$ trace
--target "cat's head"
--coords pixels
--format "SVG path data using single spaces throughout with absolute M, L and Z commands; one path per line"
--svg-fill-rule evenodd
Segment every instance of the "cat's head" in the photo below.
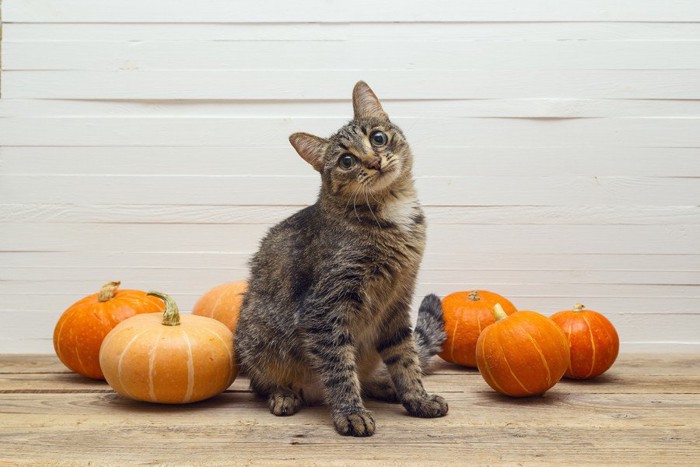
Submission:
M 381 194 L 389 189 L 398 181 L 410 177 L 412 166 L 412 154 L 401 130 L 390 121 L 376 95 L 364 81 L 358 81 L 353 90 L 354 118 L 329 138 L 325 139 L 305 133 L 295 133 L 290 136 L 290 141 L 300 156 L 322 175 L 324 188 L 334 194 L 353 196 L 359 193 Z

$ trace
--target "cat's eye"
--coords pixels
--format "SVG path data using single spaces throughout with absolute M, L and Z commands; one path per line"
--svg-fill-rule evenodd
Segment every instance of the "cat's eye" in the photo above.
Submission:
M 355 165 L 357 161 L 355 157 L 353 155 L 349 154 L 342 154 L 339 160 L 339 164 L 341 168 L 346 169 L 346 170 L 351 168 Z
M 382 146 L 386 145 L 388 141 L 388 137 L 387 136 L 384 132 L 380 131 L 375 131 L 370 135 L 370 139 L 371 143 L 375 146 Z

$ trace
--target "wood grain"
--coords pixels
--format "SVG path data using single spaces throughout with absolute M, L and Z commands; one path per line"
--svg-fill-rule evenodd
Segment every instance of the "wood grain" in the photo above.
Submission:
M 304 408 L 297 416 L 281 418 L 270 415 L 264 403 L 246 389 L 246 378 L 239 378 L 227 392 L 208 401 L 184 406 L 164 406 L 128 401 L 117 395 L 104 383 L 92 382 L 70 373 L 52 356 L 0 356 L 0 413 L 4 421 L 0 429 L 0 462 L 15 464 L 57 463 L 114 465 L 157 463 L 199 465 L 243 464 L 248 465 L 342 465 L 352 460 L 353 464 L 450 465 L 469 463 L 536 465 L 546 464 L 693 465 L 700 452 L 700 369 L 697 356 L 623 355 L 605 376 L 589 382 L 561 382 L 543 397 L 515 400 L 494 394 L 475 371 L 438 362 L 433 374 L 425 378 L 426 389 L 445 395 L 451 407 L 446 418 L 431 420 L 408 418 L 400 406 L 368 401 L 378 421 L 378 432 L 370 439 L 347 439 L 335 434 L 325 407 Z M 18 381 L 24 381 L 25 387 L 16 386 Z
M 310 41 L 323 40 L 344 41 L 370 37 L 376 40 L 414 40 L 418 38 L 427 37 L 442 40 L 518 42 L 523 41 L 594 40 L 691 41 L 700 39 L 700 24 L 692 22 L 530 22 L 514 22 L 504 21 L 485 23 L 466 21 L 456 21 L 436 23 L 426 22 L 364 22 L 323 23 L 223 23 L 219 22 L 199 23 L 180 23 L 175 26 L 171 23 L 75 23 L 5 22 L 3 26 L 6 37 L 13 41 L 80 41 L 89 38 L 95 41 L 205 41 L 217 40 L 226 41 L 255 40 L 266 41 L 305 40 Z
M 367 64 L 367 38 L 340 42 L 272 41 L 146 41 L 135 44 L 127 41 L 36 41 L 7 42 L 3 51 L 3 69 L 8 70 L 135 70 L 143 69 L 180 70 L 184 62 L 193 69 L 240 70 L 259 68 L 274 70 L 314 69 L 355 70 Z M 441 41 L 438 46 L 432 42 L 379 41 L 375 39 L 371 43 L 373 48 L 384 51 L 382 63 L 373 64 L 374 69 L 420 69 L 441 70 L 472 69 L 503 69 L 507 70 L 546 69 L 560 70 L 571 69 L 643 69 L 652 61 L 657 69 L 684 69 L 700 67 L 700 56 L 694 41 L 571 41 L 489 42 Z M 337 56 L 342 56 L 343 60 L 338 63 Z
M 357 80 L 362 79 L 372 84 L 374 89 L 382 90 L 382 99 L 568 98 L 601 99 L 700 99 L 700 70 L 693 69 L 683 70 L 563 70 L 555 72 L 544 70 L 520 70 L 510 73 L 499 70 L 458 70 L 448 73 L 431 70 L 371 70 L 349 71 L 323 70 L 323 86 L 318 85 L 319 70 L 280 70 L 276 72 L 254 70 L 232 71 L 184 69 L 176 72 L 155 70 L 121 71 L 78 70 L 74 71 L 3 71 L 2 94 L 4 98 L 19 99 L 168 100 L 286 100 L 293 99 L 338 100 L 348 98 L 348 91 Z
M 260 22 L 285 23 L 339 22 L 428 22 L 557 21 L 568 22 L 591 21 L 679 22 L 700 20 L 700 11 L 693 0 L 673 0 L 668 5 L 649 2 L 641 8 L 636 0 L 619 0 L 613 4 L 603 0 L 564 0 L 553 4 L 545 0 L 533 0 L 527 5 L 506 0 L 470 2 L 446 0 L 428 9 L 418 0 L 405 1 L 399 9 L 390 4 L 377 4 L 371 0 L 358 0 L 351 5 L 341 0 L 312 0 L 293 6 L 283 0 L 271 0 L 262 4 L 248 0 L 233 7 L 225 0 L 211 0 L 195 9 L 187 2 L 173 4 L 166 0 L 151 1 L 146 6 L 138 0 L 123 0 L 118 8 L 109 9 L 93 8 L 90 0 L 63 0 L 59 10 L 53 0 L 4 0 L 4 20 L 10 22 L 57 23 L 211 23 L 231 22 L 238 23 Z

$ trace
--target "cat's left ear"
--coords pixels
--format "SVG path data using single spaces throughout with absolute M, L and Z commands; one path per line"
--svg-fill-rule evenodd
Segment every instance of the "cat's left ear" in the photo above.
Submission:
M 324 157 L 328 142 L 327 140 L 307 133 L 294 133 L 289 137 L 289 141 L 301 157 L 313 167 L 313 168 L 321 173 L 324 165 Z
M 388 116 L 383 109 L 379 100 L 370 87 L 363 81 L 358 81 L 353 90 L 353 106 L 355 119 L 366 118 L 375 118 L 384 121 L 388 121 L 389 120 Z

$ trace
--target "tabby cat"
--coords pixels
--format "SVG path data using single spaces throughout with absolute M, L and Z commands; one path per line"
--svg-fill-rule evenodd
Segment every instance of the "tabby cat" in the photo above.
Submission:
M 250 377 L 252 390 L 267 399 L 273 415 L 291 415 L 322 396 L 330 407 L 335 428 L 341 435 L 370 436 L 375 432 L 375 420 L 363 404 L 362 396 L 403 404 L 409 414 L 418 417 L 438 417 L 446 415 L 449 406 L 441 396 L 427 394 L 422 384 L 422 371 L 445 339 L 440 299 L 428 294 L 420 306 L 415 331 L 411 330 L 410 309 L 415 281 L 425 244 L 425 219 L 418 201 L 412 177 L 413 157 L 402 131 L 390 121 L 373 91 L 363 82 L 357 82 L 353 92 L 354 119 L 327 140 L 301 132 L 291 135 L 289 140 L 300 156 L 321 174 L 322 185 L 318 201 L 271 228 L 251 262 L 249 288 L 244 298 L 234 340 L 239 362 Z

